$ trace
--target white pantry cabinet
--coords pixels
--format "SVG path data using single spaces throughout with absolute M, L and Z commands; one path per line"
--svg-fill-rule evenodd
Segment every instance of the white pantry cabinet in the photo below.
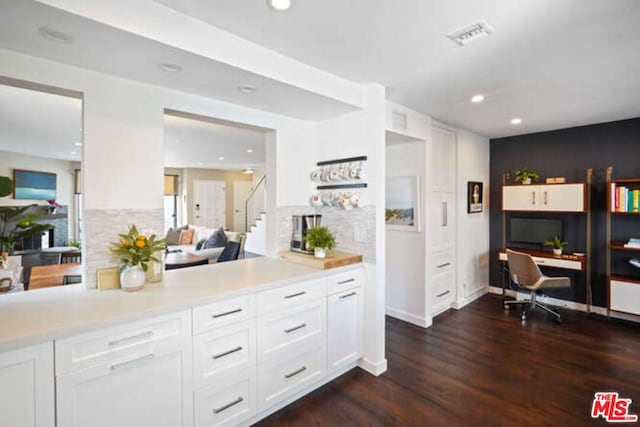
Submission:
M 67 355 L 90 354 L 95 363 L 83 365 L 58 374 L 56 378 L 57 427 L 78 427 L 82 426 L 101 427 L 135 427 L 144 426 L 189 427 L 193 425 L 191 311 L 185 311 L 169 315 L 94 332 L 56 341 L 56 348 L 60 348 L 60 359 Z M 60 366 L 74 366 L 68 361 Z M 177 331 L 167 326 L 177 326 Z
M 503 211 L 509 211 L 555 212 L 585 212 L 585 184 L 581 183 L 567 184 L 513 185 L 503 186 Z
M 53 348 L 52 341 L 42 344 L 11 351 L 0 353 L 0 426 L 23 427 L 53 427 L 55 423 Z
M 335 294 L 328 297 L 328 368 L 329 372 L 333 372 L 350 363 L 357 361 L 362 356 L 363 336 L 363 289 L 359 286 L 352 289 L 343 291 Z

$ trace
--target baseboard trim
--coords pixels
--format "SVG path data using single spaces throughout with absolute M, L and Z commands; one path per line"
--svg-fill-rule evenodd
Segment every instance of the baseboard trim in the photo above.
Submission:
M 423 328 L 428 328 L 432 323 L 432 318 L 427 318 L 421 317 L 401 310 L 397 310 L 386 306 L 385 312 L 388 316 L 419 326 Z
M 454 308 L 459 310 L 460 309 L 471 303 L 484 295 L 489 292 L 489 286 L 483 286 L 475 291 L 464 299 L 461 303 L 456 302 L 454 305 Z
M 587 308 L 586 304 L 551 297 L 545 296 L 538 296 L 537 299 L 541 303 L 573 310 L 578 311 L 587 312 Z M 506 295 L 520 300 L 528 297 L 528 294 L 524 292 L 518 292 L 514 290 L 508 289 L 506 291 Z M 605 316 L 607 315 L 607 310 L 605 307 L 595 306 L 591 305 L 591 312 L 597 314 Z M 493 286 L 489 286 L 489 292 L 495 294 L 502 295 L 502 287 Z
M 373 362 L 367 359 L 362 358 L 358 363 L 358 366 L 362 369 L 371 374 L 375 376 L 378 376 L 386 372 L 387 368 L 387 360 L 386 358 L 378 362 Z

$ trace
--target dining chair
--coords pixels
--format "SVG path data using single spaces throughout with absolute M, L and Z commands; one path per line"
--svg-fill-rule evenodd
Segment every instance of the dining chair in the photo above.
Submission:
M 64 275 L 63 278 L 63 285 L 76 284 L 82 283 L 82 276 L 80 275 Z
M 40 261 L 39 265 L 53 265 L 60 264 L 61 262 L 61 253 L 59 252 L 40 252 Z

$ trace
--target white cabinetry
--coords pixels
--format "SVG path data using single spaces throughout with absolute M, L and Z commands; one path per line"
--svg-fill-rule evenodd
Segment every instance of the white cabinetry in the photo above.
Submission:
M 147 425 L 172 427 L 193 425 L 191 326 L 190 310 L 117 327 L 56 341 L 56 372 L 57 426 L 132 427 Z
M 328 277 L 328 301 L 327 305 L 328 313 L 328 372 L 335 372 L 361 358 L 363 345 L 363 270 L 359 269 Z
M 456 133 L 446 127 L 434 125 L 432 129 L 432 138 L 429 167 L 429 194 L 427 202 L 428 215 L 427 254 L 427 285 L 431 303 L 431 314 L 436 315 L 452 306 L 455 300 L 455 284 L 456 214 L 455 198 L 456 176 Z
M 575 183 L 573 184 L 556 184 L 534 185 L 509 185 L 503 187 L 503 211 L 509 211 L 557 212 L 585 212 L 585 184 L 581 183 Z
M 54 391 L 53 344 L 49 342 L 12 351 L 0 353 L 0 426 L 23 427 L 51 427 L 55 426 Z
M 636 315 L 640 315 L 640 281 L 617 279 L 610 279 L 610 297 L 609 306 L 610 310 Z

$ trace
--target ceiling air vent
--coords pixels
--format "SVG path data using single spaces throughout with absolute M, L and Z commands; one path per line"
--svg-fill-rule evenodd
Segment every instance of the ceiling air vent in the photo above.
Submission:
M 485 21 L 481 20 L 464 28 L 448 34 L 447 37 L 459 46 L 463 46 L 477 39 L 491 35 L 495 33 L 494 29 Z

